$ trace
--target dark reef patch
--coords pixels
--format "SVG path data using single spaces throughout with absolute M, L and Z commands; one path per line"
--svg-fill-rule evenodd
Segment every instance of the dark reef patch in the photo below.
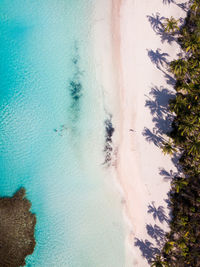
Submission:
M 70 113 L 72 116 L 72 118 L 71 118 L 73 122 L 77 122 L 78 119 L 80 114 L 80 100 L 83 94 L 83 87 L 81 81 L 81 76 L 83 72 L 80 71 L 79 63 L 80 59 L 78 48 L 77 44 L 75 44 L 75 53 L 73 58 L 72 59 L 72 67 L 74 70 L 74 74 L 72 78 L 69 82 L 68 87 L 69 93 L 71 100 L 70 109 Z
M 103 164 L 107 165 L 109 167 L 111 165 L 112 159 L 113 144 L 112 143 L 112 137 L 115 130 L 113 127 L 112 120 L 112 116 L 111 114 L 107 115 L 110 116 L 104 121 L 105 127 L 105 147 L 104 145 L 105 160 Z
M 4 197 L 0 198 L 0 267 L 17 267 L 25 265 L 25 260 L 26 256 L 33 253 L 36 244 L 34 236 L 34 231 L 36 223 L 36 216 L 30 212 L 31 204 L 29 200 L 25 198 L 25 189 L 21 188 L 11 197 Z
M 79 100 L 82 95 L 82 86 L 80 82 L 75 80 L 76 81 L 71 81 L 70 84 L 70 92 L 72 99 L 73 100 L 74 104 Z

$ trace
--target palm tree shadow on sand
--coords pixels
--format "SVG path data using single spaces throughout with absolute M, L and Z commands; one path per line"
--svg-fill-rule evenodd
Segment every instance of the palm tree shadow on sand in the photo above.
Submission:
M 175 3 L 175 1 L 173 0 L 162 0 L 163 4 L 168 4 Z
M 166 87 L 153 85 L 151 88 L 146 100 L 145 105 L 149 110 L 152 117 L 153 125 L 152 129 L 145 127 L 142 133 L 148 143 L 152 143 L 156 146 L 161 148 L 166 140 L 170 137 L 170 133 L 172 129 L 173 116 L 170 112 L 169 107 L 169 100 L 175 97 L 175 93 Z M 164 199 L 167 205 L 168 213 L 163 206 L 159 205 L 157 206 L 153 200 L 147 207 L 147 213 L 153 217 L 155 224 L 146 224 L 146 230 L 149 237 L 148 239 L 143 239 L 135 238 L 134 245 L 139 248 L 143 256 L 150 265 L 161 252 L 166 240 L 166 234 L 162 226 L 170 224 L 171 217 L 170 206 L 171 208 L 170 197 L 171 192 L 168 192 L 166 199 Z M 158 48 L 154 51 L 151 49 L 146 50 L 151 61 L 160 71 L 164 77 L 167 85 L 174 86 L 175 84 L 175 80 L 168 71 L 168 66 L 169 62 L 168 59 L 169 55 Z M 150 16 L 147 16 L 152 28 L 156 34 L 160 36 L 162 42 L 167 42 L 170 44 L 175 41 L 177 41 L 175 37 L 165 31 L 164 26 L 165 17 L 161 16 L 159 12 Z M 175 152 L 172 156 L 172 162 L 175 167 L 176 171 L 172 170 L 166 170 L 161 166 L 158 171 L 161 178 L 166 182 L 171 182 L 176 177 L 180 175 L 181 171 L 177 164 L 179 156 Z M 186 8 L 185 4 L 177 4 L 175 0 L 162 0 L 163 4 L 173 4 L 177 5 L 182 9 Z
M 168 5 L 171 4 L 175 4 L 176 5 L 186 12 L 188 11 L 188 2 L 178 3 L 177 4 L 175 0 L 162 0 L 163 4 L 167 5 L 168 3 Z
M 146 50 L 148 51 L 148 55 L 152 63 L 156 65 L 158 68 L 161 64 L 162 67 L 163 65 L 168 63 L 167 58 L 168 56 L 169 58 L 169 54 L 167 53 L 161 53 L 161 49 L 159 47 L 155 52 L 152 50 Z
M 144 128 L 143 133 L 142 133 L 145 138 L 147 142 L 152 143 L 158 147 L 161 147 L 163 142 L 165 139 L 164 135 L 167 135 L 168 133 L 171 129 L 171 125 L 173 118 L 173 116 L 169 113 L 168 106 L 168 101 L 173 97 L 173 93 L 169 90 L 161 86 L 162 87 L 153 86 L 150 91 L 149 96 L 146 96 L 147 98 L 145 105 L 150 111 L 154 125 L 153 129 L 151 130 L 146 127 Z
M 163 206 L 158 206 L 156 209 L 155 202 L 152 202 L 152 203 L 148 205 L 148 213 L 152 214 L 152 215 L 155 221 L 156 220 L 158 219 L 159 222 L 163 224 L 164 222 L 169 223 L 169 220 L 167 215 L 166 214 Z
M 155 247 L 153 243 L 146 239 L 144 240 L 136 238 L 135 239 L 134 245 L 139 248 L 142 253 L 142 256 L 146 259 L 149 264 L 151 264 L 152 260 L 156 257 L 154 256 L 160 253 L 160 249 L 156 247 Z
M 170 44 L 175 41 L 176 41 L 176 38 L 170 34 L 165 31 L 164 24 L 166 18 L 162 16 L 161 16 L 159 12 L 156 13 L 151 15 L 149 15 L 147 16 L 149 23 L 150 21 L 151 26 L 154 31 L 160 38 L 162 43 L 166 42 Z
M 159 168 L 159 175 L 162 176 L 163 176 L 163 180 L 167 182 L 169 181 L 173 181 L 171 180 L 176 176 L 178 176 L 179 172 L 174 172 L 176 171 L 170 170 L 168 171 L 163 168 Z
M 152 225 L 153 224 L 148 224 L 147 223 L 146 228 L 147 233 L 152 241 L 151 241 L 147 239 L 143 240 L 144 239 L 135 238 L 135 240 L 134 245 L 139 248 L 141 252 L 143 257 L 144 257 L 150 265 L 153 260 L 154 260 L 156 255 L 160 253 L 162 248 L 165 241 L 165 234 L 166 234 L 164 230 L 156 224 Z M 155 205 L 153 201 L 148 207 L 148 213 L 152 213 L 155 222 L 158 217 L 158 220 L 164 222 L 168 222 L 168 220 L 163 207 L 161 206 L 157 207 L 156 209 Z
M 157 245 L 161 245 L 161 243 L 162 243 L 165 236 L 165 234 L 164 230 L 159 227 L 158 225 L 154 224 L 154 226 L 151 224 L 147 224 L 146 227 L 147 232 L 150 237 L 156 241 Z

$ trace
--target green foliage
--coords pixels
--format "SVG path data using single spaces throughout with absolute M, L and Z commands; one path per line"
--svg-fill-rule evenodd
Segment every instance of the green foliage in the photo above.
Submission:
M 171 140 L 167 141 L 169 142 L 164 142 L 163 145 L 162 150 L 164 154 L 174 155 L 173 154 L 175 151 L 175 147 L 174 149 L 173 144 Z
M 172 220 L 170 223 L 170 231 L 166 236 L 166 241 L 160 255 L 157 255 L 151 266 L 190 267 L 200 266 L 200 0 L 189 0 L 190 9 L 182 27 L 178 27 L 178 21 L 172 17 L 164 22 L 164 26 L 166 31 L 176 36 L 182 49 L 182 56 L 170 63 L 170 69 L 176 79 L 175 89 L 177 95 L 169 101 L 169 110 L 174 115 L 174 119 L 172 123 L 172 129 L 169 141 L 163 143 L 162 151 L 166 154 L 174 154 L 177 150 L 180 156 L 179 161 L 179 165 L 182 172 L 181 176 L 174 177 L 171 183 L 170 199 L 172 215 Z
M 192 11 L 196 12 L 197 11 L 198 11 L 200 4 L 200 0 L 189 0 L 189 2 L 191 5 L 191 7 L 190 7 Z
M 164 250 L 166 254 L 169 254 L 170 250 L 171 252 L 174 246 L 174 242 L 173 241 L 169 241 L 167 242 L 166 242 L 164 246 Z
M 166 32 L 170 33 L 174 33 L 175 31 L 179 30 L 178 24 L 179 20 L 174 19 L 176 18 L 171 17 L 166 19 L 165 20 L 165 21 L 163 25 Z
M 186 186 L 188 185 L 188 181 L 184 178 L 176 177 L 175 176 L 172 182 L 172 189 L 173 189 L 178 193 L 179 193 L 181 189 L 182 189 Z
M 172 73 L 174 73 L 176 77 L 183 78 L 184 78 L 186 73 L 187 73 L 187 61 L 185 61 L 185 60 L 181 58 L 173 61 L 172 61 L 170 65 Z
M 157 255 L 155 259 L 152 261 L 151 266 L 152 267 L 168 267 L 168 264 L 164 261 L 160 255 Z

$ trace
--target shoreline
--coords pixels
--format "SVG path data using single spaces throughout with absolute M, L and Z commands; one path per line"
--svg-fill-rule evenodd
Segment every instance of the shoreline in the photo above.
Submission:
M 162 231 L 168 231 L 167 220 L 162 222 L 158 219 L 154 219 L 151 212 L 149 212 L 149 207 L 163 208 L 163 216 L 169 217 L 169 211 L 167 207 L 167 196 L 170 186 L 170 181 L 166 182 L 160 174 L 160 168 L 169 171 L 176 171 L 174 166 L 169 157 L 163 155 L 161 149 L 154 144 L 145 140 L 144 131 L 145 128 L 153 132 L 155 128 L 155 126 L 151 112 L 146 106 L 147 100 L 151 95 L 152 89 L 159 88 L 161 93 L 163 88 L 173 93 L 173 86 L 166 83 L 166 76 L 151 62 L 148 51 L 154 52 L 167 53 L 167 60 L 174 58 L 179 49 L 178 45 L 174 42 L 170 44 L 162 41 L 152 28 L 147 18 L 158 14 L 165 17 L 173 16 L 178 17 L 184 16 L 185 12 L 179 7 L 173 3 L 164 5 L 161 1 L 157 0 L 153 4 L 146 1 L 137 0 L 133 1 L 129 0 L 123 1 L 123 3 L 119 0 L 113 4 L 113 30 L 114 34 L 113 43 L 114 55 L 119 55 L 117 60 L 119 77 L 121 119 L 120 120 L 120 137 L 117 170 L 119 182 L 124 194 L 124 210 L 132 229 L 128 238 L 129 246 L 132 250 L 134 257 L 134 266 L 149 266 L 149 263 L 145 257 L 142 247 L 147 245 L 146 241 L 150 242 L 154 247 L 156 242 L 148 233 L 148 226 L 158 227 Z M 119 33 L 115 34 L 118 28 Z
M 121 3 L 122 0 L 117 1 L 113 0 L 108 1 L 106 0 L 98 1 L 94 4 L 93 17 L 94 24 L 92 28 L 93 56 L 94 54 L 96 80 L 102 90 L 103 108 L 107 116 L 111 121 L 114 128 L 114 132 L 112 136 L 112 157 L 110 166 L 105 166 L 109 178 L 106 182 L 106 187 L 109 188 L 109 193 L 112 192 L 114 198 L 118 199 L 118 208 L 121 215 L 120 222 L 123 229 L 124 239 L 123 238 L 124 243 L 122 245 L 125 263 L 122 265 L 127 267 L 132 266 L 132 253 L 126 249 L 128 243 L 126 239 L 125 239 L 129 232 L 130 226 L 128 219 L 123 210 L 124 198 L 124 193 L 117 176 L 118 147 L 121 139 L 120 135 L 121 121 L 122 123 L 121 113 L 119 109 L 121 98 L 119 96 L 120 92 L 121 74 L 121 57 L 119 57 L 120 43 L 120 34 L 119 30 L 120 24 L 119 15 Z M 127 223 L 123 223 L 126 219 Z
M 102 89 L 103 105 L 106 112 L 110 113 L 115 130 L 112 137 L 112 142 L 113 150 L 111 166 L 107 169 L 110 179 L 106 182 L 116 196 L 119 200 L 119 206 L 122 222 L 122 226 L 124 230 L 124 244 L 122 244 L 124 251 L 124 258 L 125 262 L 123 266 L 126 267 L 132 266 L 133 259 L 134 257 L 132 249 L 130 247 L 129 233 L 131 230 L 131 223 L 129 218 L 124 210 L 124 206 L 125 194 L 124 189 L 118 178 L 118 165 L 119 145 L 122 139 L 121 134 L 122 123 L 123 121 L 121 111 L 121 95 L 122 91 L 121 89 L 122 81 L 121 56 L 119 56 L 121 41 L 119 27 L 120 29 L 120 11 L 122 0 L 104 0 L 100 1 L 97 1 L 94 6 L 93 18 L 94 24 L 92 29 L 93 43 L 93 50 L 95 65 L 96 79 Z M 105 6 L 107 7 L 105 12 Z

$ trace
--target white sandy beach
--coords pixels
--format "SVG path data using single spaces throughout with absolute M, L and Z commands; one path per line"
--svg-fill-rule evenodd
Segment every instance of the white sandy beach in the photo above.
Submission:
M 102 86 L 105 99 L 105 106 L 113 115 L 113 124 L 115 128 L 114 143 L 118 148 L 116 166 L 119 188 L 121 193 L 125 219 L 130 232 L 127 236 L 126 245 L 126 267 L 132 266 L 144 267 L 149 266 L 150 259 L 158 247 L 156 243 L 168 228 L 166 221 L 169 213 L 166 200 L 170 187 L 170 180 L 166 179 L 176 169 L 169 156 L 165 156 L 156 143 L 159 143 L 159 137 L 169 124 L 166 118 L 166 106 L 168 102 L 168 94 L 173 93 L 173 86 L 166 80 L 166 62 L 174 58 L 179 51 L 178 45 L 174 42 L 162 41 L 158 32 L 160 18 L 173 16 L 177 18 L 184 17 L 186 13 L 177 5 L 184 2 L 180 0 L 176 0 L 176 3 L 167 4 L 162 0 L 103 0 L 95 2 L 94 19 L 95 24 L 92 30 L 94 44 L 94 55 L 96 63 L 96 78 Z M 155 22 L 155 28 L 149 21 Z M 154 110 L 154 114 L 150 113 Z
M 155 145 L 160 134 L 161 129 L 165 128 L 166 120 L 163 110 L 167 102 L 166 90 L 172 90 L 173 86 L 167 83 L 165 74 L 156 67 L 158 66 L 166 72 L 164 61 L 174 58 L 180 49 L 174 41 L 170 44 L 166 41 L 162 42 L 160 37 L 153 29 L 149 20 L 157 17 L 168 17 L 173 16 L 177 18 L 185 16 L 185 12 L 180 7 L 173 3 L 169 4 L 164 4 L 162 0 L 125 0 L 121 2 L 120 17 L 114 20 L 120 20 L 120 56 L 122 75 L 120 82 L 122 122 L 121 129 L 122 130 L 119 154 L 118 172 L 120 183 L 124 191 L 125 201 L 126 213 L 132 225 L 132 233 L 129 239 L 134 255 L 134 261 L 133 266 L 137 266 L 142 267 L 149 266 L 146 259 L 151 256 L 156 245 L 155 238 L 150 237 L 151 229 L 158 229 L 162 235 L 162 230 L 167 230 L 167 225 L 164 214 L 168 214 L 166 199 L 170 186 L 170 182 L 163 178 L 167 176 L 164 172 L 160 173 L 161 170 L 171 171 L 176 170 L 169 156 L 163 155 L 160 148 Z M 151 112 L 152 109 L 156 110 L 152 116 Z M 184 1 L 176 1 L 177 5 Z M 153 218 L 153 214 L 157 214 L 157 218 Z M 157 66 L 151 60 L 158 62 Z M 152 212 L 147 213 L 150 209 L 150 204 Z M 142 257 L 141 249 L 144 253 Z M 154 89 L 155 94 L 152 93 Z

